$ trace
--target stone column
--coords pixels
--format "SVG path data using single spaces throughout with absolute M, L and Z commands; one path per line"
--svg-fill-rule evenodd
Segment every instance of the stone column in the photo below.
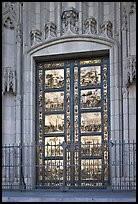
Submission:
M 123 137 L 125 141 L 128 141 L 129 136 L 129 132 L 128 130 L 129 126 L 128 121 L 129 123 L 128 108 L 128 90 L 126 84 L 127 77 L 126 76 L 126 61 L 128 54 L 128 46 L 127 42 L 128 42 L 127 38 L 128 26 L 127 15 L 125 7 L 124 8 L 122 4 L 121 5 L 121 12 L 122 16 L 121 20 L 122 24 L 121 23 L 122 40 L 122 53 L 123 75 L 123 85 L 122 89 L 123 97 Z
M 82 3 L 84 2 L 79 2 L 79 34 L 82 34 L 83 32 L 83 20 L 82 7 Z
M 22 141 L 22 132 L 21 134 L 22 118 L 21 111 L 22 95 L 21 91 L 22 87 L 22 56 L 22 45 L 23 41 L 22 36 L 23 38 L 22 34 L 21 19 L 21 12 L 22 6 L 20 2 L 19 4 L 19 18 L 18 23 L 16 29 L 16 51 L 17 49 L 16 58 L 16 66 L 17 82 L 17 92 L 15 100 L 16 108 L 16 143 L 20 144 Z
M 57 2 L 57 37 L 61 36 L 61 6 L 62 2 Z

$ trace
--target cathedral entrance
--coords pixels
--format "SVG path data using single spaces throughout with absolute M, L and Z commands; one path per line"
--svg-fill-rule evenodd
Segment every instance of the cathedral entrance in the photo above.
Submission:
M 37 63 L 37 81 L 36 86 L 37 98 L 36 102 L 37 110 L 36 118 L 37 118 L 36 136 L 37 144 L 36 154 L 37 158 L 36 172 L 37 178 L 37 186 L 43 188 L 74 187 L 100 187 L 109 185 L 109 152 L 108 148 L 109 130 L 109 82 L 108 78 L 109 72 L 109 68 L 108 59 L 104 58 L 93 58 L 89 59 L 79 59 L 63 61 L 53 61 Z

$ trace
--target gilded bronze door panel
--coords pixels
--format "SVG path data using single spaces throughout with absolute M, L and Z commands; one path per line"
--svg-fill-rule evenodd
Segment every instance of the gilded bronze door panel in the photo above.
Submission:
M 78 60 L 72 60 L 60 62 L 48 62 L 38 63 L 37 68 L 37 85 L 36 89 L 37 95 L 37 114 L 36 116 L 38 123 L 36 130 L 37 150 L 37 186 L 48 187 L 57 187 L 66 186 L 81 187 L 105 186 L 109 184 L 109 167 L 108 169 L 109 160 L 108 148 L 109 132 L 109 78 L 108 80 L 109 70 L 108 59 L 102 58 L 96 58 L 98 59 Z

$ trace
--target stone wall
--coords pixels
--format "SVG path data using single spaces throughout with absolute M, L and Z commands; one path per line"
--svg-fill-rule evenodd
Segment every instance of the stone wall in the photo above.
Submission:
M 108 49 L 110 57 L 110 96 L 111 132 L 111 139 L 135 139 L 135 131 L 136 127 L 135 123 L 136 113 L 135 109 L 136 105 L 135 83 L 136 77 L 136 2 L 22 2 L 2 2 L 2 18 L 3 22 L 2 33 L 2 44 L 3 50 L 2 54 L 3 90 L 2 98 L 3 102 L 3 144 L 12 143 L 19 143 L 21 142 L 30 143 L 35 141 L 35 83 L 35 62 L 34 57 L 58 55 L 76 53 L 85 52 Z

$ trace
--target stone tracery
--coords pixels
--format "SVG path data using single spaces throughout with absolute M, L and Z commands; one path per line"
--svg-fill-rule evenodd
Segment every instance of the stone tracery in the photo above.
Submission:
M 127 58 L 126 73 L 126 79 L 127 77 L 126 82 L 126 83 L 129 87 L 131 83 L 132 84 L 136 78 L 136 56 L 134 55 L 132 55 Z
M 16 2 L 3 2 L 2 7 L 3 7 L 2 9 L 3 25 L 8 28 L 13 29 L 16 27 L 16 20 L 17 16 L 16 11 Z
M 78 11 L 72 7 L 71 8 L 65 9 L 62 14 L 62 25 L 63 29 L 62 31 L 63 35 L 66 34 L 66 35 L 69 34 L 67 35 L 72 34 L 77 34 L 78 32 L 78 25 L 77 27 L 78 19 Z
M 16 85 L 15 81 L 16 83 L 16 79 L 15 70 L 13 68 L 9 67 L 4 67 L 3 76 L 3 94 L 7 93 L 5 92 L 10 92 L 10 91 L 15 94 L 16 90 Z

